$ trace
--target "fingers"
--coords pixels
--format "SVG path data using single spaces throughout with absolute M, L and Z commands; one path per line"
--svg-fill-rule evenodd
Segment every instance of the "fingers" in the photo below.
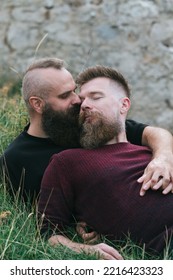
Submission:
M 155 186 L 157 182 L 155 178 L 153 180 L 152 174 L 151 172 L 145 173 L 148 171 L 145 171 L 143 175 L 143 176 L 140 177 L 137 181 L 138 183 L 142 183 L 141 189 L 140 190 L 140 194 L 141 196 L 145 195 L 146 191 L 151 188 L 153 187 L 151 186 Z M 158 185 L 157 186 L 158 188 Z
M 85 233 L 86 235 L 86 228 L 87 224 L 84 222 L 78 222 L 76 226 L 76 230 L 79 236 L 81 236 L 82 237 Z
M 146 175 L 143 182 L 143 185 L 147 185 L 146 187 L 147 189 L 150 188 L 157 190 L 158 189 L 162 186 L 164 188 L 165 188 L 169 185 L 170 181 L 170 177 L 168 173 L 164 172 L 166 173 L 163 174 L 157 171 L 154 171 L 152 174 L 151 172 Z
M 95 246 L 98 250 L 99 255 L 100 253 L 100 259 L 109 260 L 123 260 L 123 258 L 119 252 L 117 250 L 110 246 L 106 244 L 102 243 L 95 245 Z
M 95 243 L 100 239 L 100 235 L 98 234 L 96 234 L 98 233 L 94 231 L 89 233 L 83 233 L 82 235 L 82 239 L 85 241 L 83 242 L 89 244 L 93 244 Z
M 148 183 L 143 183 L 141 188 L 140 191 L 140 196 L 144 196 L 146 192 L 150 187 L 150 181 L 146 182 Z
M 173 184 L 171 183 L 161 192 L 164 194 L 168 194 L 169 192 L 173 193 Z
M 94 238 L 86 240 L 88 241 L 84 240 L 84 243 L 92 245 L 92 244 L 96 244 L 100 239 L 100 236 L 98 235 Z
M 110 247 L 109 249 L 108 247 L 108 250 L 105 255 L 105 259 L 111 259 L 109 260 L 113 259 L 112 260 L 114 259 L 119 260 L 123 260 L 123 258 L 119 252 L 115 249 Z
M 146 183 L 144 183 L 144 186 L 143 184 L 140 190 L 140 196 L 144 196 L 147 190 L 150 189 L 155 190 L 155 191 L 161 188 L 162 188 L 163 184 L 163 180 L 161 177 L 160 179 L 157 183 L 153 185 L 153 184 L 152 180 L 150 180 Z
M 162 188 L 164 189 L 168 187 L 171 181 L 173 182 L 171 179 L 171 176 L 169 174 L 165 174 L 163 175 L 162 184 Z
M 160 168 L 154 168 L 149 164 L 145 170 L 143 175 L 139 178 L 138 178 L 137 182 L 142 184 L 139 194 L 143 197 L 148 189 L 157 190 L 163 190 L 162 194 L 166 194 L 170 192 L 173 192 L 173 183 L 172 170 L 171 168 L 171 172 L 167 167 L 166 170 L 163 166 L 162 170 L 160 166 Z
M 78 222 L 76 228 L 76 230 L 79 236 L 83 239 L 84 243 L 88 244 L 92 244 L 96 243 L 100 239 L 100 235 L 98 234 L 96 234 L 98 233 L 94 231 L 90 232 L 87 232 L 87 224 L 84 222 Z

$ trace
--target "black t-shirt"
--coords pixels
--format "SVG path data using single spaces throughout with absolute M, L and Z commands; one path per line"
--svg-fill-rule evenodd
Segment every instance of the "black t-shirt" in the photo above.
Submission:
M 126 132 L 128 141 L 136 145 L 142 145 L 142 136 L 144 128 L 148 125 L 145 124 L 136 122 L 137 121 L 127 119 L 126 122 Z
M 56 145 L 48 138 L 41 138 L 32 136 L 27 133 L 28 125 L 21 134 L 9 145 L 0 159 L 0 169 L 3 170 L 3 178 L 5 178 L 6 183 L 10 188 L 10 192 L 18 195 L 23 197 L 25 201 L 30 197 L 31 201 L 38 196 L 40 189 L 41 180 L 44 172 L 48 164 L 50 159 L 53 154 L 58 153 L 64 150 L 65 148 Z M 141 145 L 142 134 L 144 129 L 147 125 L 130 120 L 126 120 L 126 129 L 128 140 L 134 144 Z

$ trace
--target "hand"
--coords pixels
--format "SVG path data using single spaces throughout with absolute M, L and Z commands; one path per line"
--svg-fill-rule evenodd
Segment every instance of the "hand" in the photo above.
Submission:
M 117 250 L 110 246 L 104 243 L 100 243 L 95 245 L 91 245 L 74 242 L 65 236 L 59 235 L 54 235 L 49 238 L 49 242 L 51 246 L 55 246 L 60 244 L 66 246 L 72 250 L 78 253 L 85 252 L 86 254 L 90 254 L 94 255 L 95 254 L 99 259 L 108 260 L 123 260 L 123 258 Z
M 87 224 L 84 222 L 78 222 L 76 228 L 76 230 L 79 236 L 83 239 L 84 243 L 88 244 L 92 244 L 96 243 L 100 239 L 100 235 L 96 232 L 95 231 L 89 232 L 87 232 Z
M 145 195 L 146 191 L 149 189 L 156 190 L 161 189 L 163 194 L 166 194 L 170 192 L 173 192 L 173 156 L 169 155 L 167 158 L 163 157 L 154 158 L 148 165 L 144 171 L 144 174 L 138 179 L 138 183 L 142 183 L 142 186 L 140 190 L 140 194 L 141 196 Z
M 99 259 L 106 260 L 123 260 L 123 258 L 117 250 L 110 246 L 104 243 L 100 243 L 96 245 L 87 245 L 89 246 L 87 250 L 88 252 L 89 253 L 93 253 L 91 254 L 95 253 L 97 254 Z

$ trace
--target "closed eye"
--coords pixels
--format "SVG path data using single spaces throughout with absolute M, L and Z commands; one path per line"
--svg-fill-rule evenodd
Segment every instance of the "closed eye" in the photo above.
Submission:
M 79 96 L 82 102 L 86 99 L 84 98 L 88 98 L 92 100 L 98 100 L 105 97 L 104 93 L 95 91 L 91 92 L 90 92 L 86 94 L 79 93 Z
M 96 95 L 92 96 L 93 101 L 94 100 L 97 100 L 103 98 L 103 96 L 99 96 Z
M 58 96 L 60 99 L 64 99 L 68 98 L 71 93 L 72 92 L 66 92 Z
M 94 92 L 90 92 L 90 94 L 89 94 L 91 99 L 96 100 L 104 97 L 104 94 L 102 92 L 98 91 L 92 91 Z
M 72 93 L 76 92 L 77 88 L 76 86 L 74 89 L 75 90 L 68 91 L 63 93 L 58 96 L 60 99 L 67 99 Z

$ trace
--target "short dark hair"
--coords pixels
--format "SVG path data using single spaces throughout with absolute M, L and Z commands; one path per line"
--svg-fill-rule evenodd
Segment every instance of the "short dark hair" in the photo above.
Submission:
M 121 73 L 117 70 L 113 68 L 100 65 L 97 65 L 93 67 L 89 67 L 82 72 L 77 76 L 76 81 L 77 85 L 80 87 L 84 84 L 95 78 L 101 77 L 105 77 L 110 79 L 119 84 L 124 90 L 128 98 L 129 97 L 130 99 L 130 89 L 129 85 L 127 81 Z

